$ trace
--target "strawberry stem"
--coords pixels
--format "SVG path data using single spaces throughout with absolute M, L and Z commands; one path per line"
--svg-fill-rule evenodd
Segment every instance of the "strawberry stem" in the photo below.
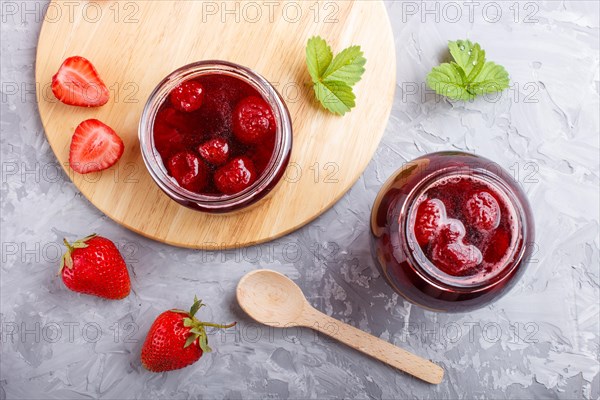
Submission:
M 208 338 L 205 329 L 208 326 L 220 329 L 226 329 L 235 326 L 237 322 L 235 322 L 228 324 L 217 324 L 209 322 L 203 322 L 198 320 L 195 316 L 196 312 L 204 305 L 200 299 L 199 301 L 196 295 L 194 298 L 194 302 L 189 312 L 184 312 L 181 310 L 175 309 L 171 311 L 182 313 L 186 315 L 183 319 L 184 326 L 190 328 L 189 335 L 183 348 L 185 348 L 191 345 L 194 341 L 198 340 L 198 345 L 204 353 L 212 351 L 208 345 Z
M 232 327 L 236 325 L 237 323 L 238 322 L 234 322 L 230 324 L 225 325 L 212 323 L 206 322 L 201 322 L 200 320 L 200 325 L 204 326 L 208 326 L 223 329 L 227 329 Z

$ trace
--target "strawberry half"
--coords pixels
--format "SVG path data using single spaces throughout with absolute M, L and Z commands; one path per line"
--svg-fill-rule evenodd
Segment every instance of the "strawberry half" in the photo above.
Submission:
M 84 238 L 71 243 L 64 239 L 67 250 L 62 259 L 60 273 L 66 286 L 73 291 L 97 296 L 108 299 L 122 299 L 130 294 L 130 280 L 125 261 L 112 241 L 103 237 L 93 234 Z
M 76 106 L 89 107 L 96 107 L 101 106 L 107 103 L 109 99 L 109 90 L 99 76 L 97 71 L 90 61 L 82 57 L 77 56 L 66 59 L 52 79 L 52 91 L 55 97 L 64 104 Z
M 75 130 L 70 146 L 69 163 L 72 169 L 77 172 L 83 174 L 104 170 L 112 166 L 119 160 L 122 155 L 124 150 L 124 146 L 123 142 L 113 129 L 96 119 L 90 119 L 81 123 Z
M 204 304 L 195 297 L 194 302 L 189 312 L 175 309 L 164 312 L 158 316 L 152 325 L 142 347 L 141 358 L 142 365 L 148 370 L 154 372 L 163 372 L 183 368 L 197 361 L 203 353 L 211 351 L 205 329 L 206 326 L 225 329 L 235 326 L 236 322 L 226 325 L 221 325 L 200 321 L 195 318 L 195 314 Z

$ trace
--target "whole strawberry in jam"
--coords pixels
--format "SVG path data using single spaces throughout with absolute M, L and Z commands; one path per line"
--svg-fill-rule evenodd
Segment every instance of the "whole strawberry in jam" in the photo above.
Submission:
M 202 144 L 198 148 L 198 152 L 203 159 L 208 163 L 216 166 L 220 165 L 224 163 L 228 160 L 230 152 L 229 145 L 226 139 L 220 138 L 216 138 L 208 141 Z
M 234 159 L 216 171 L 214 175 L 214 181 L 217 188 L 222 194 L 235 194 L 242 191 L 254 183 L 256 179 L 256 174 L 253 162 L 248 157 L 239 157 Z
M 204 304 L 195 297 L 190 312 L 176 309 L 165 311 L 156 318 L 149 331 L 142 347 L 141 358 L 142 365 L 148 370 L 154 372 L 161 372 L 180 369 L 190 365 L 197 361 L 206 352 L 210 352 L 205 326 L 224 329 L 235 326 L 236 322 L 226 325 L 221 325 L 198 320 L 195 316 L 198 311 Z
M 195 192 L 199 192 L 206 187 L 208 180 L 208 176 L 206 166 L 199 156 L 189 151 L 183 151 L 173 156 L 167 163 L 167 169 L 169 173 L 179 184 L 182 188 Z
M 71 290 L 108 299 L 122 299 L 130 294 L 130 280 L 125 261 L 112 241 L 103 237 L 93 234 L 84 238 L 71 243 L 64 239 L 67 250 L 62 258 L 60 272 L 64 283 Z
M 163 125 L 175 128 L 182 133 L 188 133 L 193 131 L 192 122 L 193 122 L 190 115 L 184 112 L 178 110 L 171 106 L 165 107 L 159 110 L 155 123 L 155 130 L 157 125 Z
M 459 276 L 472 273 L 471 270 L 482 262 L 482 255 L 478 248 L 472 245 L 467 245 L 460 241 L 442 244 L 436 244 L 432 251 L 432 261 L 442 270 L 450 275 Z
M 464 239 L 466 232 L 464 225 L 459 220 L 453 219 L 447 219 L 441 227 L 435 236 L 435 240 L 432 252 L 432 260 L 440 269 L 449 274 L 457 276 L 467 273 L 482 262 L 482 255 L 479 249 L 472 245 L 465 244 Z
M 180 133 L 177 129 L 163 123 L 155 123 L 154 128 L 154 140 L 155 146 L 159 153 L 166 157 L 170 157 L 177 153 L 186 150 L 186 141 L 184 135 Z
M 446 217 L 445 205 L 439 199 L 427 199 L 420 204 L 417 210 L 417 214 L 416 218 L 414 231 L 418 244 L 422 246 L 430 242 L 439 228 L 442 222 Z
M 256 144 L 262 142 L 275 135 L 275 121 L 270 107 L 262 98 L 255 96 L 249 96 L 238 103 L 233 112 L 233 132 L 236 138 L 242 142 L 248 144 Z
M 177 109 L 184 112 L 192 112 L 197 110 L 203 105 L 204 91 L 203 86 L 198 82 L 194 80 L 190 80 L 182 83 L 170 92 L 169 97 L 171 104 Z
M 466 215 L 469 223 L 479 229 L 488 231 L 497 228 L 500 222 L 501 213 L 499 204 L 492 194 L 482 191 L 474 194 L 468 199 L 465 205 Z

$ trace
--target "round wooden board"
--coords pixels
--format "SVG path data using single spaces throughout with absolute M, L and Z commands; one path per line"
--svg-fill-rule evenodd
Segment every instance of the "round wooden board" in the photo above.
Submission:
M 97 207 L 115 221 L 142 235 L 177 246 L 207 249 L 224 249 L 260 243 L 282 236 L 308 223 L 330 207 L 352 186 L 367 166 L 381 139 L 391 110 L 395 86 L 396 62 L 392 30 L 382 1 L 213 2 L 174 0 L 151 1 L 51 1 L 41 32 L 37 51 L 36 74 L 40 115 L 51 147 L 75 185 Z M 270 80 L 285 98 L 293 120 L 294 140 L 292 157 L 286 176 L 268 197 L 251 208 L 229 215 L 211 215 L 190 210 L 169 199 L 151 179 L 142 160 L 137 135 L 137 126 L 147 97 L 161 79 L 175 69 L 189 63 L 208 59 L 222 59 L 248 66 Z M 308 38 L 318 34 L 327 40 L 335 54 L 351 44 L 359 44 L 363 49 L 367 62 L 364 77 L 354 88 L 357 98 L 356 108 L 341 118 L 322 109 L 314 98 L 305 62 L 305 46 Z M 125 154 L 116 166 L 102 172 L 86 175 L 75 174 L 68 166 L 69 142 L 76 126 L 87 118 L 96 118 L 110 125 L 122 138 L 125 144 Z M 95 65 L 111 93 L 111 100 L 103 107 L 90 109 L 67 106 L 56 101 L 51 92 L 51 79 L 64 59 L 75 55 L 86 57 Z

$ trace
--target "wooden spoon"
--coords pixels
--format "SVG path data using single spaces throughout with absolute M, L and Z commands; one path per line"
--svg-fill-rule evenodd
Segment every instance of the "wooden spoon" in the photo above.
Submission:
M 243 310 L 256 321 L 270 326 L 282 328 L 296 326 L 309 327 L 334 338 L 351 347 L 427 382 L 437 384 L 441 382 L 444 372 L 442 368 L 431 362 L 324 314 L 315 309 L 308 303 L 301 290 L 295 283 L 285 276 L 272 270 L 255 270 L 245 275 L 237 285 L 237 299 Z

